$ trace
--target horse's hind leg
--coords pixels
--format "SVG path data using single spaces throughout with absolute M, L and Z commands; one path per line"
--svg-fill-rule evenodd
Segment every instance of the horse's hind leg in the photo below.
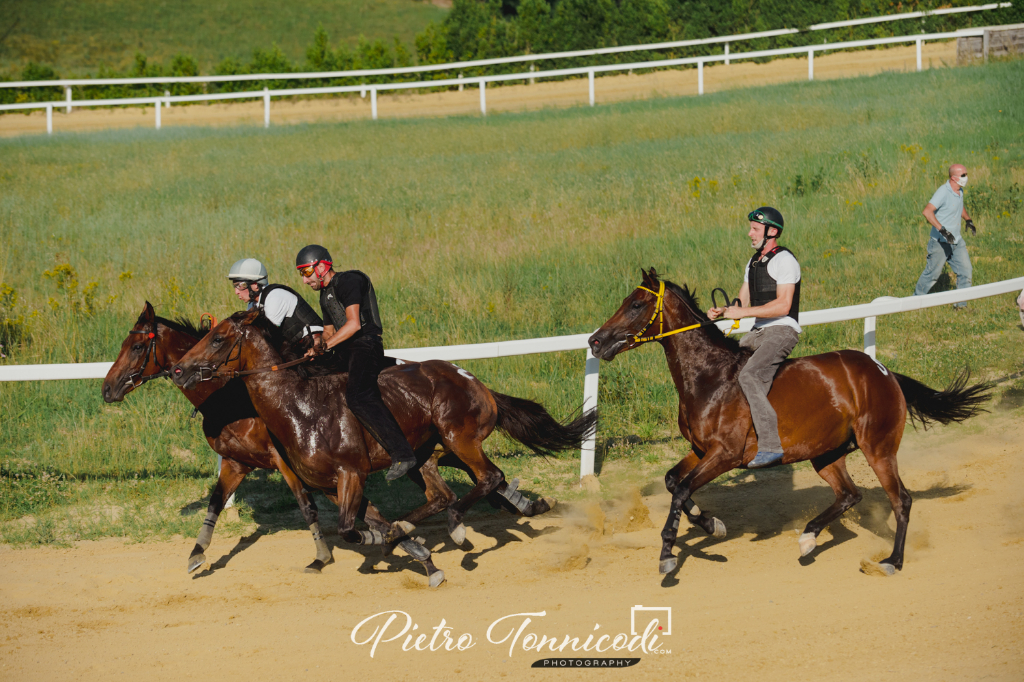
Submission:
M 252 468 L 230 459 L 222 457 L 219 478 L 212 491 L 208 508 L 208 513 L 201 527 L 195 545 L 187 562 L 187 572 L 192 573 L 206 562 L 205 552 L 211 544 L 215 526 L 227 500 L 235 492 L 242 481 Z
M 905 544 L 912 499 L 898 474 L 894 447 L 889 455 L 881 455 L 861 447 L 869 464 L 875 472 L 890 501 L 896 520 L 896 530 L 892 554 L 878 564 L 886 575 L 892 575 L 903 567 Z
M 391 528 L 390 522 L 376 509 L 372 503 L 367 503 L 364 519 L 373 530 L 369 532 L 358 533 L 361 537 L 360 544 L 381 544 L 386 547 L 396 545 L 402 547 L 412 558 L 421 563 L 426 571 L 430 587 L 437 587 L 445 581 L 445 574 L 433 564 L 430 550 L 417 539 L 407 538 L 389 541 L 383 537 Z
M 275 455 L 275 462 L 286 483 L 295 496 L 305 521 L 311 532 L 316 551 L 315 560 L 304 569 L 308 573 L 320 573 L 325 566 L 333 563 L 333 555 L 318 524 L 318 509 L 310 493 L 283 459 Z
M 823 455 L 812 460 L 812 464 L 819 475 L 830 485 L 836 496 L 836 501 L 818 516 L 808 523 L 799 539 L 801 556 L 806 556 L 812 552 L 817 545 L 816 539 L 822 530 L 862 499 L 861 494 L 847 471 L 844 453 L 835 460 L 835 453 Z
M 530 517 L 542 514 L 553 508 L 557 502 L 553 498 L 547 497 L 536 500 L 531 500 L 521 495 L 515 496 L 516 488 L 509 489 L 510 484 L 504 480 L 504 474 L 502 471 L 502 482 L 491 492 L 486 495 L 488 501 L 494 509 L 503 509 L 510 513 Z M 466 472 L 475 484 L 478 480 L 473 470 L 452 453 L 445 453 L 438 462 L 439 466 L 445 466 L 459 469 Z
M 449 533 L 455 539 L 457 535 L 466 533 L 464 528 L 460 528 L 465 514 L 476 501 L 498 489 L 499 485 L 504 483 L 504 473 L 490 461 L 483 452 L 480 439 L 467 434 L 455 434 L 454 438 L 445 443 L 471 471 L 476 482 L 473 488 L 463 497 L 448 507 L 449 523 Z

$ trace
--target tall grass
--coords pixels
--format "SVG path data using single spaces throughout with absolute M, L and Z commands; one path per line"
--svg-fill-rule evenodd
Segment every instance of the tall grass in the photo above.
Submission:
M 707 293 L 715 285 L 737 290 L 749 252 L 744 215 L 759 204 L 777 205 L 788 221 L 784 243 L 799 255 L 804 273 L 802 307 L 807 310 L 865 302 L 881 295 L 909 295 L 923 266 L 927 231 L 920 212 L 953 161 L 969 169 L 968 202 L 980 232 L 968 238 L 976 284 L 1020 276 L 1024 263 L 1021 194 L 1024 179 L 1024 62 L 769 87 L 690 98 L 491 117 L 312 125 L 258 129 L 173 129 L 0 140 L 0 281 L 16 290 L 26 335 L 5 363 L 111 360 L 146 299 L 163 315 L 228 314 L 239 307 L 224 276 L 233 260 L 250 255 L 266 261 L 273 280 L 299 286 L 292 267 L 295 251 L 310 241 L 327 245 L 341 268 L 359 268 L 373 276 L 383 310 L 388 348 L 464 343 L 586 332 L 599 326 L 639 281 L 639 267 L 652 265 L 671 279 Z M 103 406 L 96 381 L 0 385 L 0 457 L 83 479 L 124 480 L 140 476 L 208 476 L 213 461 L 183 398 L 167 385 L 149 385 L 115 408 Z M 895 370 L 943 385 L 965 364 L 992 377 L 1017 369 L 1022 336 L 1009 296 L 972 303 L 965 313 L 939 308 L 879 320 L 879 357 Z M 674 434 L 676 399 L 659 348 L 628 353 L 601 369 L 602 439 Z M 462 363 L 498 391 L 542 400 L 555 414 L 569 414 L 581 400 L 583 352 Z M 862 345 L 859 322 L 807 328 L 796 354 Z M 514 452 L 514 446 L 494 438 L 491 451 Z M 191 460 L 173 455 L 182 448 L 196 454 Z

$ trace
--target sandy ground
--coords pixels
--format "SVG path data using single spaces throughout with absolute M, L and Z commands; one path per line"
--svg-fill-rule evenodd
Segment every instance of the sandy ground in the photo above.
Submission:
M 654 73 L 600 77 L 595 84 L 597 104 L 657 97 L 697 95 L 697 70 L 660 70 Z M 487 88 L 487 109 L 490 113 L 585 105 L 588 101 L 588 83 L 585 79 Z M 867 75 L 890 71 L 912 71 L 916 69 L 916 48 L 912 46 L 878 50 L 840 52 L 814 57 L 814 78 L 819 80 Z M 765 64 L 746 62 L 704 68 L 705 92 L 807 79 L 808 67 L 806 58 L 778 59 Z M 480 114 L 479 89 L 474 87 L 463 91 L 421 94 L 381 94 L 378 99 L 378 116 L 384 118 Z M 372 115 L 368 94 L 365 99 L 355 97 L 271 102 L 271 124 L 368 119 Z M 263 124 L 263 102 L 255 102 L 171 107 L 162 111 L 162 126 Z M 154 108 L 74 109 L 70 115 L 55 109 L 53 126 L 55 132 L 86 131 L 155 125 Z M 0 116 L 0 136 L 41 133 L 46 131 L 45 111 Z M 956 42 L 924 44 L 922 53 L 924 68 L 948 66 L 956 63 Z
M 115 540 L 83 543 L 71 549 L 0 549 L 0 680 L 219 678 L 274 680 L 323 675 L 366 680 L 533 679 L 648 678 L 660 674 L 681 678 L 745 680 L 1020 680 L 1024 673 L 1024 472 L 1020 464 L 1024 423 L 999 411 L 968 426 L 909 433 L 900 454 L 901 474 L 915 498 L 905 570 L 891 578 L 869 576 L 859 571 L 861 560 L 884 557 L 890 549 L 893 525 L 887 501 L 861 455 L 852 456 L 850 470 L 865 496 L 861 504 L 821 535 L 819 548 L 808 559 L 799 559 L 796 530 L 831 502 L 831 492 L 811 470 L 790 468 L 746 474 L 697 494 L 699 505 L 724 520 L 730 534 L 719 541 L 685 525 L 678 544 L 682 567 L 667 579 L 657 575 L 658 529 L 644 520 L 645 506 L 660 528 L 670 498 L 654 481 L 643 487 L 642 504 L 578 502 L 532 520 L 471 512 L 467 545 L 457 549 L 437 523 L 420 527 L 449 581 L 432 591 L 419 567 L 404 556 L 383 560 L 377 550 L 334 549 L 337 562 L 318 576 L 300 570 L 313 557 L 309 534 L 293 530 L 243 538 L 217 535 L 207 556 L 213 563 L 191 577 L 184 571 L 192 539 L 127 545 Z M 522 649 L 530 634 L 558 637 L 631 633 L 631 606 L 671 607 L 672 625 L 658 640 L 664 653 L 618 653 L 641 659 L 635 667 L 611 671 L 530 669 L 542 654 Z M 443 620 L 455 639 L 468 634 L 474 646 L 462 651 L 402 651 L 404 637 L 372 647 L 352 643 L 353 629 L 364 619 L 389 610 L 405 611 L 426 639 Z M 513 648 L 488 641 L 488 626 L 507 615 L 536 612 Z M 502 620 L 490 637 L 500 641 L 526 617 Z M 383 616 L 356 632 L 359 641 L 370 637 Z M 382 634 L 384 640 L 400 633 L 404 615 Z

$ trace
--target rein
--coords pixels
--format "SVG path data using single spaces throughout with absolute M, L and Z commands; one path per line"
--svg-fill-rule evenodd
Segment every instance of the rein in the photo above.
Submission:
M 313 358 L 304 356 L 298 359 L 270 366 L 245 370 L 229 370 L 223 373 L 223 364 L 240 359 L 242 339 L 240 337 L 229 351 L 228 356 L 219 370 L 216 366 L 208 367 L 201 366 L 197 368 L 200 381 L 208 381 L 218 378 L 233 379 L 239 377 L 282 370 L 307 362 Z M 230 357 L 237 347 L 238 355 Z
M 659 290 L 656 292 L 641 285 L 636 289 L 646 291 L 656 296 L 655 310 L 651 318 L 642 330 L 633 335 L 632 342 L 634 346 L 664 338 L 676 334 L 715 324 L 716 321 L 710 320 L 668 331 L 664 331 L 664 315 L 665 281 L 659 280 Z M 654 323 L 656 319 L 658 321 L 659 333 L 648 336 L 642 336 Z M 726 333 L 727 334 L 739 328 L 740 320 L 734 320 L 732 325 Z M 717 289 L 711 294 L 714 303 L 714 293 L 721 289 Z M 724 296 L 728 303 L 728 295 Z

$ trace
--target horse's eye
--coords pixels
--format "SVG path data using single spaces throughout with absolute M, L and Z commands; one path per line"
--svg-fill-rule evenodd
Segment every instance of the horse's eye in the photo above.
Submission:
M 219 345 L 223 342 L 223 338 L 221 335 L 217 335 L 212 339 L 212 343 L 215 345 Z
M 643 303 L 639 301 L 637 301 L 632 304 L 632 309 L 637 310 L 641 309 L 643 307 Z
M 142 344 L 134 344 L 132 347 L 132 352 L 140 352 L 143 348 Z

